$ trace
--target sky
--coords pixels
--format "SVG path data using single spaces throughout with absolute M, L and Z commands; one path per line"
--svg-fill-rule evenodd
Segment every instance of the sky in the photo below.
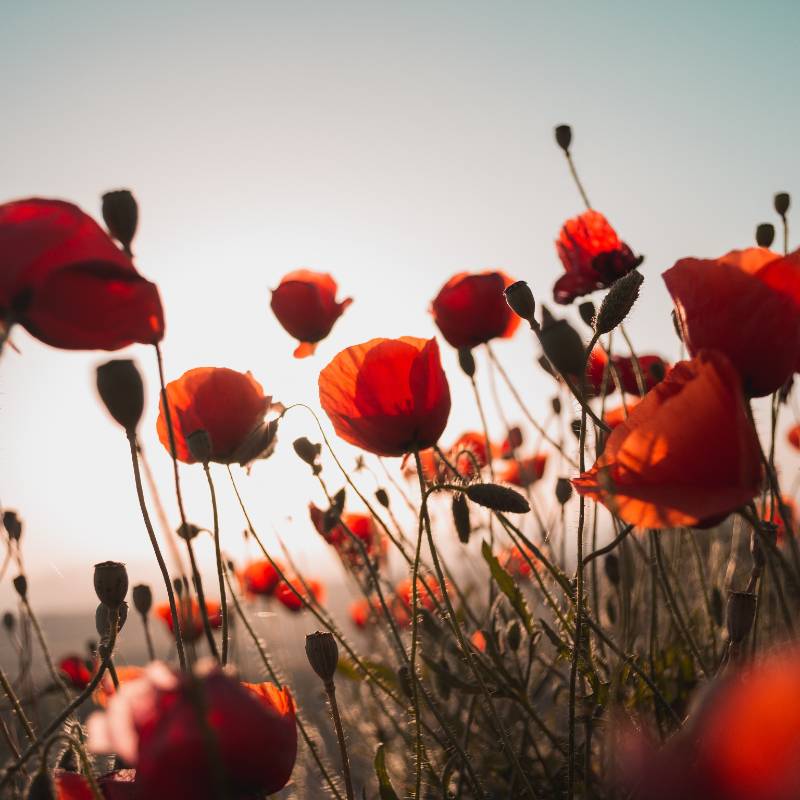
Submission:
M 583 209 L 552 134 L 555 124 L 572 124 L 574 157 L 591 199 L 644 261 L 644 292 L 627 326 L 639 349 L 675 359 L 679 354 L 660 273 L 682 256 L 714 256 L 752 243 L 756 223 L 776 220 L 770 204 L 774 191 L 800 192 L 800 162 L 797 157 L 800 8 L 796 3 L 382 2 L 141 2 L 136 5 L 87 1 L 18 3 L 4 10 L 0 36 L 0 202 L 33 195 L 68 199 L 98 218 L 101 193 L 130 187 L 140 201 L 140 227 L 134 246 L 138 269 L 159 286 L 168 320 L 164 349 L 168 379 L 196 366 L 222 366 L 251 371 L 276 400 L 317 404 L 316 374 L 341 348 L 376 336 L 435 335 L 428 307 L 439 288 L 455 272 L 499 268 L 529 282 L 538 300 L 547 301 L 561 269 L 552 244 L 563 221 Z M 132 582 L 157 579 L 134 493 L 125 438 L 96 399 L 92 373 L 109 354 L 58 352 L 17 330 L 0 363 L 0 501 L 25 519 L 24 552 L 35 607 L 66 611 L 92 602 L 91 564 L 108 558 L 128 562 Z M 303 566 L 324 571 L 334 564 L 307 520 L 306 503 L 322 500 L 308 472 L 290 450 L 297 435 L 317 436 L 311 416 L 299 410 L 285 419 L 277 454 L 238 479 L 257 526 L 274 547 L 277 530 Z M 330 272 L 354 302 L 312 359 L 293 360 L 294 343 L 269 312 L 269 292 L 286 272 L 301 267 Z M 136 359 L 147 381 L 148 406 L 140 433 L 171 523 L 177 524 L 169 457 L 155 436 L 157 376 L 152 349 L 136 345 L 117 355 Z M 539 347 L 524 330 L 495 350 L 541 419 L 554 389 L 535 366 Z M 454 402 L 445 442 L 478 423 L 469 386 L 447 345 L 442 346 Z M 218 471 L 223 543 L 236 558 L 243 558 L 242 521 L 223 470 Z M 211 512 L 202 469 L 183 469 L 190 519 L 208 526 Z M 0 607 L 14 603 L 7 576 L 0 588 Z M 485 361 L 479 355 L 479 374 L 489 406 Z M 355 451 L 339 442 L 335 446 L 350 465 Z M 213 554 L 208 541 L 199 548 L 206 568 Z M 492 432 L 500 434 L 499 417 L 490 412 Z

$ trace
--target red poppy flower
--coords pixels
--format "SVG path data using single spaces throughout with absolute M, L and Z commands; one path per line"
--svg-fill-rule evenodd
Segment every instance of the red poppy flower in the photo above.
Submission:
M 360 598 L 351 603 L 349 610 L 350 619 L 357 628 L 361 629 L 365 629 L 368 625 L 371 619 L 372 607 L 366 598 Z
M 486 439 L 482 433 L 472 432 L 466 432 L 460 436 L 451 449 L 451 457 L 455 462 L 455 466 L 459 474 L 463 477 L 469 479 L 476 477 L 478 472 L 489 463 L 489 454 Z
M 297 593 L 309 600 L 309 590 L 312 599 L 319 603 L 323 603 L 325 594 L 324 586 L 320 581 L 313 579 L 305 579 L 305 587 L 298 577 L 289 581 L 288 583 L 284 582 L 279 583 L 275 590 L 275 598 L 288 609 L 293 612 L 298 612 L 305 608 Z
M 310 503 L 309 510 L 312 522 L 319 533 L 329 544 L 335 547 L 340 556 L 353 566 L 360 566 L 363 562 L 361 550 L 357 543 L 353 541 L 347 530 L 363 544 L 368 555 L 372 557 L 385 551 L 385 541 L 381 536 L 373 519 L 369 514 L 345 512 L 339 517 L 340 521 L 330 526 L 325 512 Z
M 501 480 L 522 488 L 527 488 L 542 478 L 547 462 L 547 454 L 543 453 L 531 457 L 520 459 L 510 460 L 501 474 Z
M 758 439 L 748 418 L 736 371 L 724 356 L 714 351 L 702 351 L 691 361 L 678 363 L 663 380 L 640 401 L 628 418 L 611 432 L 602 454 L 591 469 L 572 482 L 580 493 L 596 498 L 626 522 L 649 528 L 695 526 L 712 517 L 731 512 L 758 493 L 762 481 Z
M 96 705 L 102 707 L 106 707 L 116 691 L 111 675 L 106 671 L 100 683 L 93 693 L 92 698 Z M 120 685 L 139 679 L 144 675 L 144 668 L 139 666 L 130 665 L 128 666 L 116 666 L 117 677 Z
M 432 303 L 432 311 L 435 323 L 448 343 L 455 348 L 471 348 L 496 338 L 511 338 L 521 321 L 505 301 L 504 290 L 515 281 L 500 271 L 488 271 L 479 274 L 460 273 L 452 277 L 442 288 Z
M 609 360 L 605 352 L 602 347 L 597 346 L 593 348 L 588 360 L 586 372 L 586 389 L 595 395 L 600 395 L 603 389 L 603 382 L 607 372 L 607 367 Z M 605 390 L 606 394 L 611 394 L 616 389 L 615 384 L 610 371 L 605 379 Z
M 559 257 L 567 272 L 554 285 L 554 298 L 557 303 L 568 304 L 578 297 L 612 285 L 615 281 L 641 264 L 643 258 L 634 256 L 629 246 L 620 239 L 605 217 L 597 211 L 589 210 L 567 221 L 562 228 L 556 246 Z
M 428 575 L 423 578 L 418 578 L 417 584 L 418 598 L 419 605 L 432 612 L 436 606 L 434 599 L 440 603 L 444 600 L 441 588 L 436 578 L 432 575 Z M 412 584 L 410 579 L 404 579 L 395 586 L 395 594 L 396 598 L 405 609 L 410 610 L 412 607 Z
M 538 568 L 539 564 L 539 558 L 526 549 L 525 553 L 519 546 L 515 546 L 503 551 L 497 556 L 500 563 L 509 574 L 516 578 L 527 578 L 531 576 L 532 572 L 531 563 Z
M 420 451 L 419 455 L 423 476 L 426 482 L 430 483 L 434 483 L 443 479 L 447 472 L 447 468 L 445 464 L 433 448 L 429 448 Z M 417 481 L 417 472 L 415 458 L 407 456 L 402 460 L 402 468 L 404 476 L 411 480 Z
M 196 599 L 192 598 L 190 603 L 185 600 L 176 598 L 180 628 L 183 640 L 191 642 L 196 641 L 204 634 L 204 626 L 199 604 Z M 208 599 L 205 605 L 211 628 L 221 628 L 221 609 L 219 603 Z M 169 603 L 162 603 L 155 607 L 155 615 L 164 622 L 172 633 L 174 633 L 173 622 Z
M 659 355 L 638 355 L 639 368 L 647 392 L 664 378 L 669 365 Z M 634 395 L 639 395 L 640 393 L 635 364 L 633 358 L 627 357 L 614 357 L 614 364 L 624 392 Z
M 98 777 L 97 782 L 104 800 L 135 800 L 137 793 L 137 786 L 135 782 L 136 772 L 131 769 L 121 769 Z M 55 800 L 94 800 L 91 788 L 82 774 L 61 769 L 55 769 L 53 775 L 53 785 L 55 789 Z
M 470 640 L 473 645 L 479 652 L 484 653 L 486 652 L 487 645 L 486 638 L 483 632 L 479 630 L 477 630 L 471 635 Z
M 638 405 L 639 401 L 635 399 L 628 399 L 624 404 L 606 411 L 603 417 L 604 421 L 612 430 L 625 421 L 636 406 Z
M 58 664 L 58 670 L 61 675 L 70 686 L 79 691 L 83 690 L 91 680 L 92 674 L 85 660 L 79 656 L 75 655 L 71 655 L 61 659 Z
M 27 199 L 0 205 L 0 327 L 6 330 L 14 323 L 20 324 L 41 341 L 58 348 L 116 350 L 134 343 L 155 344 L 163 338 L 164 328 L 163 312 L 157 288 L 138 274 L 131 260 L 93 220 L 72 204 L 56 200 Z
M 717 259 L 705 260 L 690 258 L 682 259 L 662 275 L 674 301 L 683 339 L 692 356 L 703 348 L 715 349 L 725 354 L 741 376 L 746 392 L 752 396 L 767 395 L 780 388 L 793 373 L 800 362 L 800 250 L 783 258 L 765 248 L 752 248 L 740 251 L 733 251 Z
M 190 370 L 166 387 L 174 434 L 177 458 L 184 463 L 196 463 L 190 451 L 187 438 L 196 431 L 205 430 L 211 441 L 211 461 L 222 463 L 246 463 L 253 458 L 254 442 L 261 442 L 268 433 L 264 418 L 271 405 L 271 397 L 265 396 L 261 385 L 249 373 L 242 373 L 226 368 L 203 367 Z M 170 442 L 162 400 L 157 425 L 159 439 L 166 449 L 170 451 Z
M 340 302 L 336 301 L 337 284 L 329 274 L 315 272 L 303 269 L 292 272 L 283 277 L 278 287 L 272 291 L 271 308 L 278 320 L 287 332 L 301 342 L 293 353 L 297 359 L 313 355 L 318 342 L 327 337 L 336 321 L 353 300 L 348 298 Z
M 262 559 L 249 563 L 241 573 L 240 579 L 246 593 L 250 595 L 271 596 L 280 581 L 279 573 L 268 559 Z
M 143 678 L 124 685 L 111 701 L 107 712 L 97 712 L 88 722 L 90 750 L 100 753 L 115 752 L 128 763 L 136 766 L 137 797 L 168 798 L 172 800 L 210 800 L 218 795 L 206 738 L 211 733 L 220 764 L 225 795 L 238 800 L 277 792 L 289 781 L 296 760 L 297 740 L 294 706 L 288 691 L 256 692 L 244 686 L 217 667 L 193 678 L 179 675 L 156 661 L 148 667 Z M 201 712 L 206 717 L 201 723 L 197 718 Z
M 320 403 L 332 421 L 337 434 L 346 441 L 378 455 L 397 456 L 434 446 L 445 427 L 450 411 L 450 396 L 448 383 L 441 365 L 438 346 L 435 340 L 403 337 L 399 339 L 375 339 L 340 352 L 321 372 L 319 378 Z
M 787 439 L 790 444 L 796 449 L 800 450 L 800 424 L 799 424 L 792 427 L 789 431 L 787 435 Z

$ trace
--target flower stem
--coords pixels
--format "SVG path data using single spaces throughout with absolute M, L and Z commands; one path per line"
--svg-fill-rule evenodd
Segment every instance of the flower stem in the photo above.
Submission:
M 330 704 L 339 745 L 347 800 L 354 800 L 354 798 L 348 753 L 336 696 L 334 680 L 325 681 L 324 687 Z
M 221 554 L 218 510 L 215 490 L 208 462 L 203 465 L 207 480 L 211 498 L 213 518 L 213 532 L 215 548 L 216 563 L 218 575 L 222 618 L 222 642 L 221 663 L 224 667 L 227 663 L 229 645 L 229 626 L 228 611 L 224 575 L 224 567 Z

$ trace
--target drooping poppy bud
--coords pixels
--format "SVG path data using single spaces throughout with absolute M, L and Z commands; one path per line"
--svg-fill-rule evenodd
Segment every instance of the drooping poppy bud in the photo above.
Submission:
M 471 531 L 471 523 L 468 505 L 465 497 L 462 493 L 458 492 L 453 495 L 452 504 L 452 515 L 457 534 L 459 539 L 462 544 L 467 544 L 469 540 Z
M 306 636 L 305 648 L 307 657 L 310 665 L 323 682 L 327 684 L 331 682 L 335 674 L 338 663 L 338 648 L 332 633 L 318 631 Z
M 103 402 L 111 415 L 128 433 L 133 433 L 136 429 L 143 413 L 144 403 L 144 388 L 140 373 L 133 361 L 126 359 L 115 359 L 97 367 L 96 374 L 97 389 Z
M 573 491 L 571 482 L 566 478 L 559 478 L 556 483 L 556 487 L 555 492 L 557 500 L 562 507 L 572 498 Z
M 14 588 L 21 599 L 26 600 L 27 596 L 28 586 L 26 575 L 18 575 L 12 581 Z
M 388 509 L 390 504 L 389 496 L 385 489 L 379 487 L 375 492 L 375 496 L 380 505 Z
M 527 282 L 519 280 L 506 287 L 505 292 L 506 301 L 515 314 L 530 324 L 534 324 L 536 307 L 535 299 Z
M 7 632 L 12 633 L 16 626 L 16 621 L 15 617 L 13 613 L 8 611 L 3 614 L 2 623 L 4 628 Z
M 614 283 L 603 300 L 595 321 L 595 329 L 597 333 L 604 334 L 609 333 L 624 321 L 639 296 L 639 291 L 644 278 L 639 270 L 632 270 Z
M 201 532 L 201 528 L 193 523 L 186 522 L 182 524 L 177 528 L 176 533 L 178 536 L 186 541 L 191 541 Z
M 528 502 L 520 493 L 509 487 L 491 483 L 476 483 L 468 486 L 465 491 L 468 498 L 474 502 L 480 505 L 496 511 L 520 514 L 530 512 L 530 506 Z
M 152 606 L 152 593 L 150 587 L 145 584 L 138 584 L 133 587 L 132 596 L 134 607 L 141 616 L 146 617 Z
M 458 351 L 458 358 L 459 364 L 462 370 L 467 376 L 471 378 L 474 376 L 476 368 L 474 357 L 470 348 L 461 347 Z
M 22 533 L 22 522 L 15 511 L 8 510 L 4 512 L 2 517 L 4 529 L 5 528 L 10 540 L 15 541 L 19 541 Z
M 580 375 L 583 369 L 585 361 L 585 349 L 581 337 L 565 318 L 546 322 L 542 326 L 540 334 L 540 341 L 546 356 L 558 372 L 568 375 Z
M 126 189 L 105 193 L 102 197 L 102 216 L 107 227 L 112 236 L 119 241 L 126 253 L 131 253 L 131 244 L 134 238 L 138 224 L 138 205 L 132 193 Z
M 305 437 L 297 438 L 293 443 L 293 449 L 300 459 L 316 470 L 319 466 L 318 462 L 321 452 L 321 443 L 312 443 Z
M 571 126 L 564 124 L 556 126 L 554 133 L 555 133 L 555 139 L 558 145 L 565 153 L 569 152 L 572 139 L 572 131 Z
M 762 223 L 757 226 L 755 236 L 756 242 L 759 247 L 768 248 L 772 245 L 775 235 L 775 227 L 770 223 Z
M 94 565 L 94 588 L 101 603 L 112 609 L 117 608 L 124 601 L 128 588 L 128 577 L 125 565 L 119 562 L 105 561 Z
M 594 323 L 596 315 L 596 309 L 594 303 L 591 301 L 585 301 L 578 306 L 579 314 L 583 322 L 590 327 L 594 327 Z

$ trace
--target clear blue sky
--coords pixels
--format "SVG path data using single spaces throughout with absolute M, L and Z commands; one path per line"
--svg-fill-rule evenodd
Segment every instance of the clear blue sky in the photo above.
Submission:
M 427 304 L 454 271 L 499 267 L 530 282 L 538 298 L 547 298 L 560 271 L 552 243 L 563 220 L 582 210 L 551 132 L 557 122 L 574 125 L 574 155 L 593 203 L 645 259 L 645 292 L 629 326 L 640 348 L 676 357 L 667 296 L 658 274 L 683 255 L 712 255 L 751 244 L 755 224 L 770 218 L 773 191 L 792 190 L 800 203 L 800 162 L 797 158 L 800 8 L 796 3 L 306 2 L 173 3 L 35 2 L 6 7 L 0 32 L 0 201 L 32 195 L 67 198 L 96 215 L 103 190 L 132 187 L 141 203 L 141 226 L 136 248 L 139 269 L 159 284 L 167 311 L 166 359 L 171 378 L 199 364 L 251 369 L 268 391 L 284 401 L 315 400 L 316 373 L 340 347 L 378 335 L 433 335 Z M 14 338 L 23 355 L 6 352 L 0 365 L 0 499 L 27 519 L 26 549 L 35 599 L 43 606 L 78 604 L 91 597 L 89 563 L 108 558 L 127 560 L 135 580 L 153 571 L 129 478 L 125 441 L 98 406 L 92 389 L 92 368 L 104 355 L 57 352 L 18 332 Z M 295 363 L 292 343 L 268 312 L 268 293 L 283 273 L 301 266 L 330 271 L 355 302 L 313 359 Z M 273 462 L 258 466 L 244 485 L 264 530 L 274 523 L 297 547 L 301 560 L 317 554 L 304 511 L 314 486 L 289 453 L 291 439 L 313 429 L 299 416 L 282 435 L 282 449 Z M 538 410 L 546 408 L 552 388 L 531 370 L 536 349 L 522 331 L 514 342 L 497 347 Z M 449 437 L 477 424 L 467 385 L 447 352 L 455 403 Z M 154 438 L 154 401 L 141 431 L 173 518 L 168 459 Z M 210 514 L 201 475 L 186 472 L 193 519 L 206 525 Z M 232 552 L 240 556 L 238 512 L 223 490 L 223 528 Z M 153 398 L 155 377 L 150 351 L 130 348 L 145 370 Z M 0 602 L 11 603 L 7 589 L 0 586 Z

